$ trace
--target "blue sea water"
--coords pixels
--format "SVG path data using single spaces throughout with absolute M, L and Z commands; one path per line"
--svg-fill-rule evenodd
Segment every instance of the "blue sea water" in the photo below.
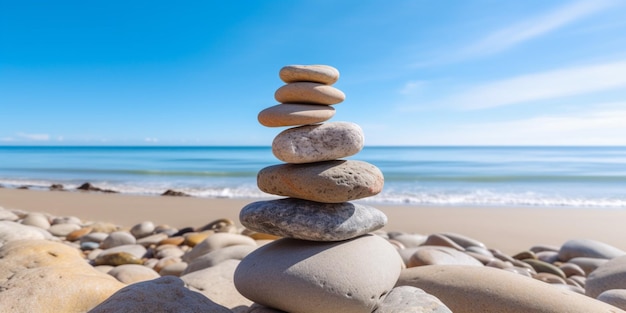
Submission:
M 369 162 L 379 167 L 385 176 L 385 188 L 380 195 L 360 201 L 395 204 L 526 206 L 539 207 L 583 207 L 626 208 L 626 147 L 366 147 L 357 155 L 349 158 Z M 0 185 L 11 188 L 27 185 L 35 189 L 44 189 L 54 183 L 61 183 L 68 189 L 73 189 L 87 181 L 98 187 L 115 190 L 123 193 L 157 195 L 168 189 L 179 190 L 198 197 L 249 198 L 271 198 L 256 187 L 256 173 L 264 167 L 281 162 L 272 156 L 271 147 L 36 147 L 0 146 Z

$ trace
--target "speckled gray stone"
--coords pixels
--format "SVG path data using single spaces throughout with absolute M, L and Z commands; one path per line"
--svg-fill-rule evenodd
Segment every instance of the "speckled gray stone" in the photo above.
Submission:
M 350 156 L 356 154 L 363 148 L 364 142 L 364 136 L 360 127 L 356 124 L 349 122 L 330 122 L 321 124 L 301 126 L 288 129 L 277 135 L 273 141 L 272 146 L 272 153 L 280 160 L 289 163 L 308 163 L 338 159 Z
M 436 297 L 427 293 L 421 289 L 410 286 L 400 286 L 392 289 L 379 306 L 373 313 L 414 313 L 418 312 L 441 313 L 452 313 L 452 311 Z
M 265 109 L 260 112 L 257 117 L 260 124 L 269 127 L 278 127 L 304 125 L 323 122 L 331 118 L 335 115 L 336 111 L 332 106 L 313 104 L 279 104 Z
M 315 82 L 330 85 L 336 82 L 339 77 L 339 71 L 333 67 L 325 65 L 289 65 L 282 68 L 279 72 L 279 76 L 284 82 L 288 83 L 304 81 Z
M 345 100 L 345 94 L 337 88 L 322 84 L 310 82 L 297 82 L 293 83 L 290 83 L 279 88 L 275 93 L 275 99 L 281 103 L 295 103 L 331 105 L 337 104 Z
M 317 241 L 336 241 L 350 239 L 381 228 L 386 224 L 387 218 L 384 213 L 373 207 L 364 205 L 346 202 L 342 203 L 322 203 L 292 198 L 278 200 L 260 201 L 249 204 L 240 211 L 240 220 L 243 226 L 255 231 L 285 237 Z
M 327 203 L 340 203 L 376 195 L 383 189 L 384 179 L 382 172 L 375 166 L 366 162 L 353 160 L 334 160 L 321 162 L 302 164 L 282 164 L 270 166 L 260 170 L 257 176 L 257 184 L 260 190 L 271 194 Z

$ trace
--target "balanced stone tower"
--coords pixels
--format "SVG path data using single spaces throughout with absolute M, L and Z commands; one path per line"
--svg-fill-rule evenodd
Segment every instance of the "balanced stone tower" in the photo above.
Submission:
M 250 203 L 240 211 L 240 222 L 250 230 L 285 237 L 258 248 L 241 261 L 235 273 L 234 281 L 237 291 L 257 304 L 291 313 L 325 312 L 372 313 L 399 278 L 402 262 L 394 247 L 381 237 L 369 233 L 386 225 L 387 217 L 376 208 L 348 201 L 374 196 L 383 189 L 384 180 L 381 170 L 368 162 L 341 159 L 357 154 L 364 146 L 364 137 L 360 126 L 349 122 L 325 122 L 335 115 L 334 105 L 346 99 L 344 93 L 331 86 L 339 79 L 339 72 L 333 67 L 322 65 L 294 65 L 281 68 L 279 76 L 287 84 L 276 90 L 275 97 L 279 104 L 259 112 L 258 119 L 262 125 L 270 127 L 290 127 L 276 136 L 272 144 L 272 153 L 284 163 L 267 167 L 258 172 L 257 183 L 261 191 L 288 198 Z

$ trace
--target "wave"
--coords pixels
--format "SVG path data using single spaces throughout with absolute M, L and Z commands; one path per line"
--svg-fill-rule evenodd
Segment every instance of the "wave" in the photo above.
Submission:
M 626 209 L 626 196 L 582 196 L 574 192 L 567 195 L 556 193 L 525 191 L 521 192 L 516 192 L 497 190 L 474 189 L 461 191 L 457 190 L 425 189 L 418 191 L 409 191 L 396 188 L 391 188 L 376 196 L 356 201 L 373 204 L 416 205 L 454 206 L 517 206 L 526 207 L 605 208 Z M 124 194 L 147 195 L 159 195 L 169 189 L 181 191 L 195 197 L 214 198 L 250 199 L 256 199 L 279 198 L 260 191 L 254 182 L 232 184 L 232 185 L 183 184 L 168 182 L 128 182 L 90 181 L 94 186 L 119 192 Z M 26 186 L 32 189 L 46 190 L 54 183 L 62 183 L 66 190 L 74 190 L 84 182 L 38 180 L 0 179 L 0 186 L 11 188 Z

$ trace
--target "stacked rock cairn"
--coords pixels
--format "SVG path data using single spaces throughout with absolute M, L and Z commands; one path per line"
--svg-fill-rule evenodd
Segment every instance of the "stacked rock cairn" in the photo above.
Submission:
M 387 221 L 385 214 L 373 207 L 349 201 L 377 195 L 383 188 L 384 177 L 377 167 L 367 162 L 341 159 L 357 154 L 364 146 L 364 138 L 361 128 L 356 124 L 348 122 L 325 122 L 336 114 L 333 106 L 345 100 L 343 92 L 331 86 L 339 79 L 339 72 L 333 67 L 322 65 L 294 65 L 281 68 L 279 76 L 287 84 L 276 90 L 275 99 L 280 103 L 259 112 L 258 121 L 266 127 L 290 127 L 276 136 L 272 144 L 272 153 L 284 163 L 263 168 L 257 175 L 257 185 L 263 192 L 288 198 L 255 202 L 244 207 L 240 213 L 240 223 L 252 231 L 284 237 L 259 248 L 243 259 L 235 272 L 234 283 L 240 293 L 259 305 L 291 313 L 308 312 L 373 312 L 396 283 L 402 267 L 402 261 L 394 247 L 383 238 L 369 233 L 383 227 Z

